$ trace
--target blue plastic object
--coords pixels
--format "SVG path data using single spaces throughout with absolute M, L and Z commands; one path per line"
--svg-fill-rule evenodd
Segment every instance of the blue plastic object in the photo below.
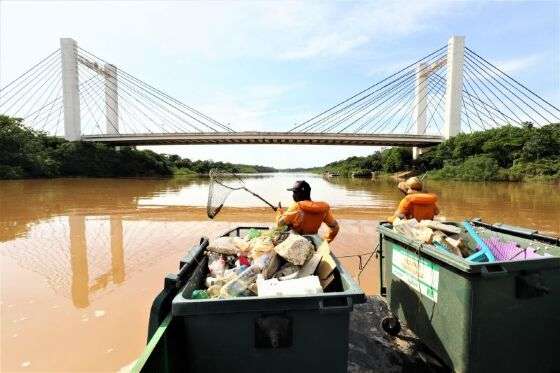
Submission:
M 436 241 L 434 241 L 433 244 L 436 248 L 440 250 L 445 252 L 449 252 L 449 251 L 445 245 L 440 242 Z
M 466 258 L 467 260 L 475 262 L 493 262 L 496 260 L 492 252 L 470 223 L 465 220 L 462 224 L 471 237 L 476 243 L 480 249 L 479 251 L 473 254 Z

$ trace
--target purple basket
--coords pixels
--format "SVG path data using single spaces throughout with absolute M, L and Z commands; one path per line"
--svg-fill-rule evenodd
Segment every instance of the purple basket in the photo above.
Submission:
M 508 261 L 519 260 L 534 259 L 543 258 L 544 256 L 536 253 L 534 249 L 530 247 L 524 248 L 520 248 L 515 241 L 505 242 L 501 241 L 499 237 L 492 237 L 483 240 L 490 249 L 495 257 L 497 261 Z

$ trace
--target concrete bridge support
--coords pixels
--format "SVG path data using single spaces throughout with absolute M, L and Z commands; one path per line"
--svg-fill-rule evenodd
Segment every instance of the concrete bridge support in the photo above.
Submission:
M 460 133 L 461 127 L 461 112 L 462 102 L 463 80 L 464 51 L 465 45 L 465 36 L 454 36 L 449 39 L 448 45 L 447 66 L 447 74 L 446 95 L 444 119 L 444 137 L 448 139 Z
M 106 64 L 101 68 L 97 63 L 82 56 L 78 56 L 77 42 L 70 38 L 60 38 L 61 45 L 63 96 L 65 130 L 64 135 L 65 139 L 71 141 L 77 141 L 81 140 L 81 124 L 78 63 L 80 63 L 105 78 L 105 104 L 106 134 L 112 135 L 119 133 L 119 114 L 117 68 L 111 64 Z
M 78 54 L 76 41 L 70 38 L 60 38 L 61 51 L 62 73 L 63 99 L 64 115 L 64 136 L 67 141 L 77 141 L 81 139 L 80 107 L 79 86 L 78 63 Z
M 119 117 L 118 112 L 119 108 L 118 103 L 118 94 L 117 67 L 111 64 L 105 64 L 104 70 L 105 82 L 105 104 L 106 126 L 106 134 L 119 134 Z
M 417 67 L 416 76 L 416 80 L 414 110 L 414 115 L 416 126 L 416 134 L 420 135 L 424 135 L 426 130 L 427 92 L 427 86 L 429 74 L 428 68 L 425 63 L 420 63 Z M 422 153 L 422 149 L 418 147 L 413 147 L 413 159 L 416 159 Z
M 460 133 L 461 127 L 461 112 L 462 102 L 463 80 L 464 50 L 465 40 L 464 36 L 452 36 L 448 42 L 448 46 L 447 57 L 436 62 L 431 66 L 422 63 L 417 66 L 416 79 L 414 116 L 416 124 L 416 135 L 425 135 L 426 128 L 427 100 L 427 93 L 428 79 L 431 74 L 439 69 L 443 64 L 447 64 L 447 78 L 445 96 L 444 131 L 444 138 L 448 139 Z M 419 155 L 423 152 L 422 148 L 413 147 L 413 159 L 417 159 Z

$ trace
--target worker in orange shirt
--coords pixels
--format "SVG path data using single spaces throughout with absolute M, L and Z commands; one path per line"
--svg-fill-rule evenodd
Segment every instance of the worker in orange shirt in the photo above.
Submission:
M 277 225 L 288 225 L 291 229 L 299 234 L 317 234 L 322 223 L 326 224 L 328 228 L 328 232 L 324 238 L 327 242 L 331 242 L 336 236 L 339 230 L 339 226 L 331 211 L 330 207 L 326 202 L 318 201 L 312 201 L 310 196 L 311 188 L 309 184 L 303 180 L 295 182 L 292 188 L 286 190 L 292 191 L 294 203 L 285 211 L 279 207 L 277 218 Z
M 437 202 L 437 197 L 435 194 L 423 192 L 423 185 L 421 180 L 417 177 L 412 177 L 398 184 L 398 189 L 406 195 L 400 202 L 397 209 L 392 217 L 388 220 L 392 222 L 397 217 L 401 219 L 410 219 L 414 218 L 418 221 L 423 220 L 433 220 L 435 215 L 439 214 L 439 210 L 436 204 Z

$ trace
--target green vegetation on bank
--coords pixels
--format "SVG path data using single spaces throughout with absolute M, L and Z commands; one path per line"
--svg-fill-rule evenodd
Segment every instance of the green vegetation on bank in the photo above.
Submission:
M 532 180 L 545 181 L 560 180 L 560 123 L 548 125 L 538 128 L 527 122 L 521 127 L 508 126 L 467 134 L 461 134 L 435 146 L 416 160 L 412 160 L 411 148 L 391 148 L 380 151 L 366 157 L 353 157 L 328 164 L 322 170 L 348 176 L 355 172 L 362 173 L 376 171 L 389 173 L 405 170 L 428 171 L 431 178 L 451 180 L 480 181 L 527 181 Z
M 187 158 L 182 158 L 177 155 L 168 155 L 167 158 L 171 163 L 177 175 L 184 175 L 207 174 L 212 168 L 216 168 L 227 171 L 237 173 L 262 173 L 277 172 L 276 168 L 256 165 L 234 164 L 227 162 L 215 162 L 208 160 L 202 160 L 192 161 Z
M 137 150 L 127 147 L 122 147 L 118 150 L 102 144 L 79 142 L 70 142 L 57 137 L 50 136 L 42 132 L 32 130 L 24 126 L 21 119 L 0 115 L 0 179 L 39 178 L 46 178 L 72 176 L 99 177 L 137 177 L 141 176 L 160 177 L 166 177 L 175 174 L 205 174 L 212 168 L 217 167 L 235 172 L 272 172 L 276 170 L 270 167 L 241 165 L 220 162 L 204 161 L 193 161 L 174 155 L 162 155 L 149 150 Z

